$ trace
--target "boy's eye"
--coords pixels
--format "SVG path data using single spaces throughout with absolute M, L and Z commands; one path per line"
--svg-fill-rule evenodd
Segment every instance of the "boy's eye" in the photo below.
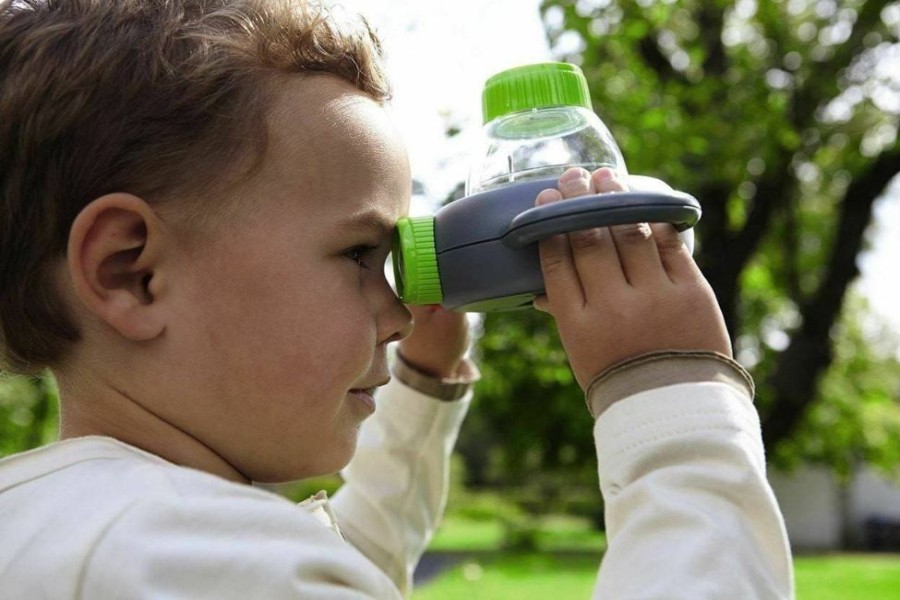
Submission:
M 366 245 L 358 245 L 346 251 L 344 255 L 355 262 L 361 267 L 366 269 L 370 268 L 371 257 L 374 251 L 377 250 L 377 247 Z

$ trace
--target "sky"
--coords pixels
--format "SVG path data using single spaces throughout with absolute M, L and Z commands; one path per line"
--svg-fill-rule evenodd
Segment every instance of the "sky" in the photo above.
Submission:
M 363 13 L 375 27 L 384 41 L 388 71 L 394 86 L 393 116 L 407 144 L 414 178 L 425 184 L 425 198 L 414 202 L 411 212 L 416 215 L 428 212 L 436 201 L 442 200 L 467 174 L 467 161 L 481 127 L 480 98 L 483 83 L 491 75 L 506 68 L 553 59 L 538 12 L 539 0 L 341 0 L 345 8 Z M 900 272 L 897 265 L 900 254 L 900 184 L 896 180 L 892 192 L 877 202 L 874 222 L 869 231 L 869 249 L 858 259 L 862 275 L 856 286 L 868 299 L 873 312 L 885 320 L 890 328 L 900 336 Z M 448 127 L 460 128 L 461 134 L 449 139 L 444 135 Z

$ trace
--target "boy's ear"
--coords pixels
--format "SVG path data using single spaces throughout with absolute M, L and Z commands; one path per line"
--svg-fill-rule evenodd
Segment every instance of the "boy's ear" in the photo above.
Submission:
M 158 337 L 165 328 L 164 315 L 160 308 L 159 295 L 162 290 L 162 276 L 160 269 L 165 234 L 160 219 L 146 202 L 135 196 L 123 193 L 113 193 L 95 199 L 80 212 L 71 226 L 67 250 L 67 264 L 76 296 L 88 310 L 130 340 L 145 341 Z

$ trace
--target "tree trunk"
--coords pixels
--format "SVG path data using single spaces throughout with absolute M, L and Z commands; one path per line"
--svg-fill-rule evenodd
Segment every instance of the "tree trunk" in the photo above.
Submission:
M 867 170 L 855 178 L 848 188 L 840 212 L 838 232 L 824 278 L 818 290 L 800 310 L 804 321 L 791 338 L 789 345 L 777 358 L 775 369 L 762 387 L 762 392 L 772 394 L 773 402 L 766 404 L 772 408 L 762 418 L 763 436 L 766 446 L 771 448 L 793 433 L 817 395 L 818 382 L 832 362 L 831 332 L 840 315 L 846 290 L 860 272 L 855 260 L 863 247 L 866 229 L 870 221 L 875 200 L 881 196 L 892 179 L 900 170 L 900 143 L 891 150 L 880 155 Z

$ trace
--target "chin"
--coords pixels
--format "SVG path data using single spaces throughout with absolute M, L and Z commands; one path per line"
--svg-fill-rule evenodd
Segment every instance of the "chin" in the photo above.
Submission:
M 312 449 L 313 455 L 304 457 L 302 461 L 295 461 L 285 457 L 257 473 L 251 478 L 256 482 L 266 484 L 274 484 L 291 482 L 316 477 L 334 474 L 347 466 L 355 453 L 357 437 L 354 432 L 352 440 L 344 441 L 340 443 L 336 441 L 329 445 L 322 445 L 318 450 Z

